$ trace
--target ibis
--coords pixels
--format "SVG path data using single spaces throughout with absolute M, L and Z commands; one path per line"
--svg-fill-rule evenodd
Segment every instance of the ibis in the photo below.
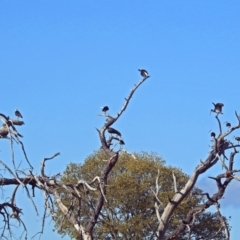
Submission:
M 231 127 L 231 123 L 227 122 L 224 123 L 226 123 L 226 127 L 230 128 Z
M 235 139 L 238 143 L 238 145 L 240 141 L 240 137 L 234 137 Z
M 214 112 L 218 114 L 222 114 L 222 107 L 225 105 L 222 103 L 215 103 L 217 104 L 213 103 L 214 107 L 215 108 L 210 111 L 213 112 Z
M 214 138 L 216 137 L 216 133 L 212 131 L 209 132 L 211 132 L 210 136 Z
M 144 69 L 138 69 L 140 72 L 141 76 L 146 77 L 148 77 L 149 76 L 147 71 Z
M 9 132 L 9 130 L 6 123 L 3 123 L 2 127 L 0 129 L 0 137 L 3 138 L 7 137 L 7 136 Z
M 105 114 L 106 116 L 106 113 L 109 109 L 109 107 L 107 106 L 105 106 L 101 108 L 102 110 Z
M 115 134 L 119 136 L 120 137 L 121 137 L 121 133 L 115 129 L 110 127 L 109 126 L 108 131 L 110 134 Z
M 23 118 L 23 117 L 19 110 L 16 109 L 15 112 L 15 116 L 17 116 L 17 118 Z

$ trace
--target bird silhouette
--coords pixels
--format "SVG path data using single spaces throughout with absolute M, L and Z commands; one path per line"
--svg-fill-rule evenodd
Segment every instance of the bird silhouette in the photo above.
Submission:
M 238 142 L 238 145 L 240 141 L 240 137 L 235 137 L 234 135 L 234 139 Z
M 214 109 L 211 109 L 211 112 L 214 112 L 218 114 L 222 114 L 222 107 L 225 105 L 222 103 L 215 103 L 217 104 L 213 103 L 212 104 L 214 105 Z
M 108 131 L 110 134 L 115 134 L 121 137 L 121 133 L 115 129 L 110 127 L 109 126 Z
M 210 136 L 214 138 L 216 137 L 216 133 L 212 131 L 209 132 L 211 133 Z
M 105 114 L 106 116 L 106 113 L 109 109 L 109 107 L 107 106 L 105 106 L 101 108 L 102 110 Z
M 4 138 L 7 137 L 7 136 L 9 132 L 9 130 L 6 123 L 3 123 L 2 127 L 0 129 L 0 138 Z
M 226 127 L 230 128 L 231 127 L 231 123 L 227 122 L 224 123 L 226 123 Z
M 149 76 L 147 71 L 143 69 L 138 69 L 140 72 L 141 76 L 146 77 L 148 77 Z
M 16 114 L 17 118 L 23 118 L 23 117 L 19 110 L 16 109 L 15 112 L 15 116 Z

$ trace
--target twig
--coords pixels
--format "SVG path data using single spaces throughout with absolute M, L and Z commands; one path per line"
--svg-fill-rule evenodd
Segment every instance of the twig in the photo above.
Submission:
M 47 177 L 46 176 L 44 172 L 45 162 L 49 160 L 51 160 L 59 155 L 60 155 L 59 151 L 58 153 L 55 153 L 52 157 L 46 158 L 43 159 L 41 170 L 41 174 L 43 177 Z
M 216 115 L 216 118 L 218 122 L 219 126 L 220 135 L 222 135 L 222 130 L 221 123 L 218 117 L 218 115 Z
M 146 77 L 141 80 L 137 83 L 133 89 L 131 89 L 131 91 L 128 97 L 124 99 L 126 100 L 125 103 L 119 113 L 118 112 L 116 119 L 115 117 L 115 121 L 120 117 L 123 112 L 127 107 L 131 98 L 132 97 L 134 93 L 141 84 L 148 78 L 150 78 L 148 77 L 150 76 Z
M 221 162 L 223 169 L 224 167 L 227 172 L 229 170 L 221 158 L 218 153 L 216 155 Z
M 225 230 L 226 240 L 229 240 L 230 239 L 230 235 L 227 225 L 222 216 L 219 209 L 219 203 L 216 203 L 215 205 L 216 207 L 217 213 L 221 223 Z

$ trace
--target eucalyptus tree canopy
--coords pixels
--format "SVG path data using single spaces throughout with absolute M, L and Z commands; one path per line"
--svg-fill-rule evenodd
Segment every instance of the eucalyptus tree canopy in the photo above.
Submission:
M 104 205 L 94 230 L 94 239 L 154 239 L 158 225 L 158 220 L 155 212 L 154 203 L 156 200 L 152 190 L 155 188 L 156 177 L 159 169 L 159 177 L 158 181 L 159 187 L 159 191 L 158 198 L 161 199 L 162 205 L 165 206 L 174 194 L 173 173 L 177 180 L 177 188 L 180 189 L 185 185 L 189 177 L 177 168 L 165 165 L 165 161 L 157 155 L 153 153 L 140 152 L 134 154 L 135 158 L 126 153 L 121 154 L 117 163 L 109 176 L 106 191 L 107 201 Z M 105 164 L 106 157 L 103 151 L 100 150 L 87 157 L 83 164 L 74 163 L 70 163 L 67 167 L 62 177 L 62 182 L 76 184 L 81 179 L 91 182 L 93 176 L 99 176 Z M 207 212 L 198 215 L 193 225 L 191 236 L 197 239 L 205 239 L 218 231 L 221 227 L 221 223 L 215 213 Z M 201 203 L 204 197 L 200 189 L 195 188 L 190 196 L 181 203 L 172 218 L 166 235 L 170 235 L 177 225 L 182 222 L 185 217 L 187 212 L 193 207 Z M 98 193 L 86 190 L 81 192 L 83 206 L 81 210 L 81 218 L 87 220 L 89 211 L 94 211 L 95 200 Z M 67 234 L 73 238 L 78 239 L 78 233 L 67 220 L 59 210 L 58 212 L 55 226 L 59 233 L 63 235 Z M 71 204 L 78 204 L 77 202 L 73 203 L 69 200 L 68 193 L 63 191 L 61 195 L 66 205 L 71 210 Z M 225 239 L 224 228 L 217 234 L 217 236 L 210 239 Z M 187 239 L 187 229 L 176 239 Z M 75 210 L 73 214 L 77 217 L 79 211 Z M 160 210 L 160 215 L 163 211 L 163 207 Z M 78 209 L 76 205 L 72 209 Z

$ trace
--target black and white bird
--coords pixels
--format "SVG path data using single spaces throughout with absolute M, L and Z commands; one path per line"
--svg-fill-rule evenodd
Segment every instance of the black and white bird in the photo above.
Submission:
M 8 128 L 6 123 L 3 123 L 2 127 L 0 129 L 0 138 L 4 138 L 7 137 L 7 136 L 9 132 L 9 128 Z
M 125 142 L 121 139 L 120 138 L 119 144 L 121 145 L 125 145 Z
M 240 137 L 235 137 L 234 135 L 234 139 L 238 142 L 238 145 L 240 141 Z
M 106 112 L 110 109 L 109 108 L 108 106 L 103 106 L 105 107 L 101 107 L 102 110 L 105 114 L 106 116 Z
M 231 127 L 231 123 L 227 122 L 224 123 L 226 123 L 226 127 L 229 128 Z
M 19 110 L 16 109 L 15 112 L 15 116 L 17 116 L 17 118 L 23 118 L 23 117 Z
M 210 131 L 210 135 L 213 139 L 214 138 L 216 137 L 216 133 L 212 131 Z
M 109 126 L 108 131 L 110 134 L 115 134 L 120 137 L 121 137 L 121 133 L 115 129 L 110 127 Z
M 224 105 L 223 103 L 215 103 L 217 104 L 213 103 L 214 107 L 214 109 L 211 109 L 211 112 L 214 112 L 218 114 L 222 114 L 222 109 Z
M 149 76 L 147 71 L 143 69 L 138 69 L 140 72 L 141 76 L 143 76 L 145 78 Z

